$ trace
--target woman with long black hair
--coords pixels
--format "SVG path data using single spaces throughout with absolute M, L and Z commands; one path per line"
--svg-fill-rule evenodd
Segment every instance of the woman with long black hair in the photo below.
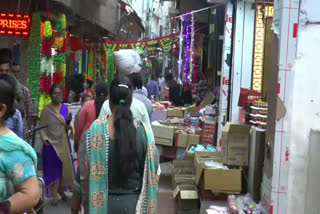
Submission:
M 75 133 L 74 147 L 75 151 L 78 151 L 78 149 L 82 134 L 85 132 L 98 117 L 100 113 L 103 104 L 107 98 L 108 94 L 108 87 L 106 82 L 101 80 L 96 83 L 95 88 L 95 99 L 87 102 L 85 103 L 80 112 Z
M 156 164 L 158 162 L 155 151 L 155 146 L 152 133 L 149 128 L 140 122 L 134 121 L 130 107 L 132 100 L 132 88 L 130 80 L 126 77 L 122 76 L 117 76 L 112 82 L 110 88 L 110 104 L 112 115 L 95 121 L 82 137 L 79 150 L 80 158 L 80 164 L 78 168 L 74 189 L 72 208 L 72 213 L 75 214 L 79 212 L 81 202 L 82 203 L 86 214 L 95 213 L 115 213 L 119 214 L 148 213 L 156 213 L 157 207 L 158 176 L 157 173 L 158 167 Z

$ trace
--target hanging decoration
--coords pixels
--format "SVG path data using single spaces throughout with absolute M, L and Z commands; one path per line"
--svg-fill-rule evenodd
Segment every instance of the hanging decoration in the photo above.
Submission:
M 39 102 L 39 115 L 38 115 L 40 118 L 41 114 L 41 113 L 45 107 L 46 106 L 51 103 L 51 99 L 49 95 L 44 94 L 40 97 Z
M 195 43 L 195 22 L 194 13 L 192 13 L 192 23 L 191 42 L 192 46 L 191 51 L 191 57 L 192 61 L 191 66 L 192 69 L 190 73 L 191 78 L 189 79 L 192 79 L 192 74 L 194 75 L 193 80 L 194 83 L 198 82 L 197 81 L 197 74 L 195 70 L 196 57 L 195 50 L 196 50 Z M 195 95 L 197 91 L 196 88 L 196 84 L 194 84 L 194 93 Z
M 116 45 L 110 45 L 108 49 L 106 49 L 106 54 L 108 58 L 107 79 L 107 83 L 109 87 L 115 75 L 116 71 L 114 63 L 114 55 L 113 53 L 115 49 Z
M 39 113 L 41 114 L 42 111 L 45 106 L 51 102 L 51 100 L 48 100 L 50 89 L 52 85 L 52 75 L 54 71 L 53 61 L 52 54 L 52 45 L 53 41 L 52 40 L 53 35 L 51 23 L 49 20 L 45 21 L 43 25 L 42 38 L 42 43 L 41 54 L 42 52 L 40 71 L 41 71 L 40 84 L 40 92 L 41 96 L 40 97 L 41 105 L 39 105 Z
M 190 36 L 191 41 L 190 46 L 190 58 L 189 63 L 190 71 L 188 77 L 188 79 L 191 83 L 192 81 L 192 79 L 193 75 L 192 77 L 194 70 L 195 57 L 194 50 L 194 33 L 195 35 L 194 28 L 194 15 L 192 12 L 191 17 L 191 32 Z
M 189 13 L 187 13 L 186 22 L 185 42 L 186 45 L 184 53 L 185 54 L 184 63 L 184 83 L 187 83 L 188 81 L 189 62 L 190 60 L 190 28 L 191 28 L 190 24 L 190 20 Z
M 183 16 L 180 17 L 181 21 L 180 33 L 179 42 L 179 52 L 178 69 L 178 83 L 181 84 L 182 84 L 181 76 L 182 74 L 181 75 L 182 68 L 182 64 L 183 60 L 182 59 L 183 43 L 183 38 L 184 26 L 184 22 L 185 20 Z
M 54 40 L 53 45 L 54 48 L 57 53 L 54 57 L 55 72 L 53 76 L 53 83 L 58 84 L 63 84 L 66 73 L 66 45 L 67 47 L 66 40 L 66 15 L 62 14 L 56 23 L 56 36 Z
M 169 52 L 171 50 L 173 43 L 172 39 L 172 35 L 168 35 L 168 36 L 161 37 L 153 39 L 146 40 L 132 41 L 106 41 L 106 45 L 108 50 L 110 45 L 114 51 L 116 51 L 122 49 L 127 49 L 129 48 L 134 49 L 140 54 L 144 53 L 145 48 L 147 48 L 148 54 L 148 56 L 154 56 L 156 53 L 158 48 L 165 52 Z
M 41 51 L 41 20 L 40 13 L 36 11 L 33 15 L 32 22 L 32 26 L 30 38 L 30 45 L 28 51 L 28 74 L 27 85 L 33 97 L 34 98 L 39 99 L 40 95 L 40 83 L 39 79 L 40 73 Z
M 87 63 L 88 63 L 87 67 L 88 71 L 85 76 L 86 81 L 87 80 L 91 80 L 92 82 L 94 78 L 93 74 L 93 70 L 94 56 L 94 52 L 92 47 L 90 47 L 88 51 L 88 59 Z

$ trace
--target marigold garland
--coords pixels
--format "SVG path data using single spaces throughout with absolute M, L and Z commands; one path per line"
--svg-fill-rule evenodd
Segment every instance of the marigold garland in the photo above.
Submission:
M 32 27 L 30 37 L 30 45 L 28 51 L 28 73 L 27 86 L 29 89 L 33 97 L 34 98 L 38 99 L 40 96 L 40 83 L 39 78 L 40 74 L 41 50 L 41 20 L 40 13 L 38 12 L 34 12 L 36 13 L 33 13 L 32 23 Z
M 40 96 L 39 103 L 39 117 L 40 117 L 42 112 L 45 107 L 46 106 L 50 104 L 51 103 L 51 99 L 49 95 L 45 94 L 43 94 Z
M 49 21 L 45 21 L 44 27 L 43 34 L 44 39 L 51 39 L 52 37 L 52 29 L 51 22 Z
M 60 52 L 62 49 L 64 45 L 64 38 L 62 37 L 56 37 L 54 40 L 53 47 L 57 50 L 55 51 Z

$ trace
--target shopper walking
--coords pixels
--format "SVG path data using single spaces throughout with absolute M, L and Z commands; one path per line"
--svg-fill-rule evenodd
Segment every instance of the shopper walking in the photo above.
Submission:
M 150 99 L 148 99 L 144 92 L 142 88 L 143 84 L 143 82 L 142 77 L 140 73 L 133 73 L 129 75 L 129 79 L 130 79 L 133 86 L 133 97 L 139 100 L 144 103 L 145 106 L 148 112 L 150 119 L 153 109 L 153 105 Z
M 150 100 L 153 95 L 154 99 L 158 98 L 159 96 L 159 88 L 158 84 L 154 75 L 151 75 L 151 80 L 147 83 L 146 87 L 148 92 L 148 97 Z
M 80 148 L 80 164 L 74 187 L 74 191 L 72 205 L 72 214 L 78 213 L 82 202 L 86 214 L 95 213 L 107 214 L 108 213 L 126 214 L 143 213 L 156 213 L 157 205 L 157 181 L 158 183 L 157 169 L 158 157 L 155 156 L 155 145 L 149 127 L 139 122 L 134 121 L 130 107 L 132 100 L 132 88 L 129 78 L 122 76 L 118 76 L 112 82 L 110 88 L 110 104 L 112 115 L 101 120 L 96 120 L 83 136 Z
M 79 115 L 78 124 L 75 131 L 75 136 L 74 147 L 75 151 L 78 151 L 78 149 L 80 141 L 82 135 L 91 125 L 97 118 L 99 115 L 103 104 L 107 98 L 108 94 L 108 87 L 105 81 L 98 81 L 95 87 L 95 93 L 96 91 L 95 100 L 87 101 L 81 110 Z
M 29 211 L 39 203 L 39 188 L 36 176 L 37 160 L 36 154 L 32 147 L 15 134 L 5 125 L 5 121 L 15 113 L 14 101 L 15 97 L 15 80 L 8 75 L 2 73 L 0 76 L 0 154 L 1 152 L 0 161 L 0 213 L 22 213 L 26 211 Z M 9 188 L 12 184 L 14 188 Z
M 72 187 L 75 174 L 71 152 L 71 148 L 66 129 L 70 128 L 71 116 L 66 105 L 62 103 L 62 89 L 57 85 L 52 85 L 50 92 L 52 103 L 46 106 L 41 114 L 40 123 L 42 125 L 49 125 L 40 131 L 40 135 L 44 144 L 43 151 L 43 170 L 45 183 L 53 198 L 52 205 L 57 205 L 58 201 L 58 192 L 64 201 L 67 197 L 64 193 L 65 187 Z
M 87 94 L 85 93 L 81 95 L 80 99 L 80 103 L 81 107 L 77 112 L 75 116 L 74 123 L 74 128 L 77 129 L 78 122 L 80 114 L 81 111 L 86 102 L 87 102 L 93 99 L 92 98 L 89 94 Z

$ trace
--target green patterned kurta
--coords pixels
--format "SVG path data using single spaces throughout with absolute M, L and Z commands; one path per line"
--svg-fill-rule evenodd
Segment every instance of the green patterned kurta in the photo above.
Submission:
M 78 168 L 77 176 L 74 187 L 75 194 L 81 195 L 85 212 L 87 214 L 106 214 L 108 210 L 108 201 L 109 191 L 108 172 L 109 164 L 108 166 L 109 154 L 109 139 L 107 123 L 107 118 L 95 121 L 84 136 L 87 138 L 82 140 L 79 153 L 80 159 L 80 165 Z M 143 181 L 139 198 L 136 207 L 136 213 L 156 214 L 157 212 L 158 174 L 158 158 L 156 154 L 156 150 L 153 133 L 148 127 L 144 125 L 147 138 L 147 148 L 143 176 Z

